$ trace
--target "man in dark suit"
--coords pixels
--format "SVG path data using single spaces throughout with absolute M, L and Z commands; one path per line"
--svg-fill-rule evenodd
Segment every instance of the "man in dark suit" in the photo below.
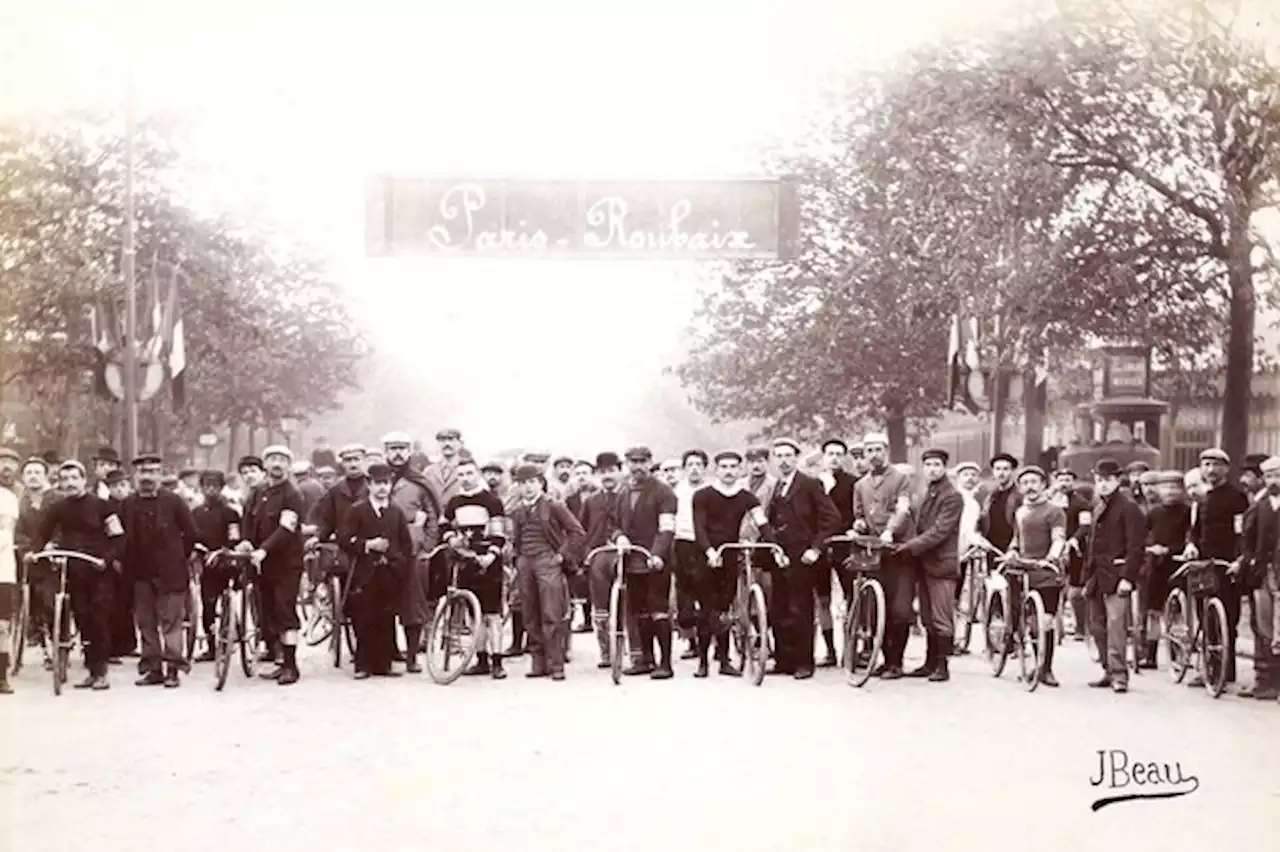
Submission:
M 829 555 L 825 550 L 815 572 L 818 620 L 826 650 L 826 654 L 818 667 L 833 667 L 837 663 L 831 605 L 833 575 L 839 581 L 846 607 L 851 603 L 852 595 L 851 575 L 842 568 L 850 550 L 845 544 L 831 548 Z M 840 518 L 840 530 L 850 529 L 853 524 L 853 491 L 856 479 L 843 469 L 849 452 L 846 443 L 833 437 L 822 444 L 823 471 L 818 478 L 824 490 L 835 506 Z
M 1111 687 L 1117 694 L 1128 691 L 1128 670 L 1126 655 L 1130 601 L 1144 566 L 1146 534 L 1145 516 L 1128 491 L 1121 487 L 1122 468 L 1113 458 L 1102 458 L 1094 468 L 1095 491 L 1098 496 L 1091 525 L 1081 528 L 1079 535 L 1085 538 L 1084 578 L 1090 631 L 1101 656 L 1104 672 L 1101 678 L 1088 685 L 1097 688 Z
M 1253 690 L 1241 690 L 1240 694 L 1260 700 L 1276 700 L 1280 695 L 1280 658 L 1273 652 L 1277 636 L 1275 629 L 1277 597 L 1280 593 L 1280 474 L 1280 455 L 1261 461 L 1258 466 L 1264 482 L 1263 494 L 1253 503 L 1246 517 L 1241 556 L 1245 586 L 1253 592 L 1254 664 L 1255 680 Z
M 780 477 L 771 499 L 767 517 L 789 561 L 787 567 L 774 570 L 773 605 L 776 663 L 774 673 L 792 674 L 798 679 L 811 678 L 814 672 L 814 574 L 828 537 L 840 533 L 840 515 L 819 481 L 798 471 L 799 445 L 790 439 L 779 439 L 773 442 L 772 453 Z
M 947 477 L 948 453 L 941 449 L 928 449 L 922 456 L 922 470 L 926 483 L 926 490 L 917 514 L 917 534 L 897 548 L 916 562 L 918 596 L 927 631 L 927 650 L 924 666 L 908 675 L 925 677 L 934 682 L 949 681 L 948 661 L 954 634 L 955 604 L 955 586 L 959 576 L 958 547 L 960 520 L 963 509 L 963 499 Z
M 593 478 L 596 473 L 596 467 L 591 461 L 579 460 L 574 464 L 569 484 L 570 493 L 565 497 L 565 505 L 585 529 L 584 515 L 586 499 L 596 490 Z M 572 630 L 577 633 L 587 633 L 592 631 L 592 621 L 589 613 L 590 599 L 587 566 L 576 566 L 576 569 L 569 579 L 569 586 L 571 607 L 577 609 L 580 614 L 578 626 Z
M 624 568 L 628 578 L 629 608 L 637 614 L 641 656 L 624 673 L 631 675 L 649 674 L 653 680 L 672 678 L 671 652 L 673 635 L 670 623 L 670 563 L 677 505 L 675 494 L 669 486 L 651 474 L 652 452 L 646 447 L 635 447 L 624 453 L 631 477 L 619 499 L 618 507 L 621 538 L 650 551 L 654 559 L 646 561 L 640 554 L 630 554 Z M 658 646 L 658 660 L 655 668 L 654 641 Z

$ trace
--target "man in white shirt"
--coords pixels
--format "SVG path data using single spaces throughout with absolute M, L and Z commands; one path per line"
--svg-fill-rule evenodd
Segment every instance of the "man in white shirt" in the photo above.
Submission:
M 12 645 L 11 638 L 12 620 L 18 600 L 17 565 L 15 550 L 15 531 L 19 514 L 19 501 L 16 491 L 16 480 L 21 458 L 10 448 L 0 448 L 0 694 L 12 694 L 12 689 L 8 683 L 7 676 L 10 663 L 9 650 Z
M 697 545 L 693 515 L 693 495 L 707 485 L 705 476 L 709 461 L 708 455 L 700 449 L 691 449 L 684 453 L 681 460 L 682 478 L 677 480 L 673 488 L 677 501 L 673 547 L 677 621 L 681 637 L 688 643 L 681 659 L 695 659 L 698 654 L 695 638 L 697 622 L 696 579 L 706 560 Z
M 959 532 L 959 552 L 963 555 L 973 542 L 973 536 L 976 532 L 981 515 L 981 504 L 978 493 L 981 473 L 979 465 L 973 462 L 963 462 L 954 469 L 955 486 L 964 501 Z

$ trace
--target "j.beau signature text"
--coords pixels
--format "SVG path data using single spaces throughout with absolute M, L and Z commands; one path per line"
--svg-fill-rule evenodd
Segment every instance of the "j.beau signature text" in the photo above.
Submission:
M 623 198 L 603 196 L 586 210 L 582 241 L 586 249 L 625 252 L 696 252 L 749 251 L 757 248 L 748 233 L 740 230 L 713 231 L 687 230 L 686 222 L 694 207 L 688 199 L 680 199 L 670 206 L 666 220 L 660 228 L 648 230 L 628 226 L 629 206 Z M 429 229 L 428 238 L 435 250 L 457 251 L 469 248 L 479 251 L 514 252 L 537 252 L 555 248 L 569 248 L 564 241 L 555 241 L 543 230 L 519 221 L 518 226 L 489 231 L 478 227 L 477 214 L 489 203 L 484 188 L 474 183 L 463 183 L 450 188 L 441 198 L 438 208 L 443 223 Z
M 1173 798 L 1187 795 L 1198 790 L 1199 784 L 1197 776 L 1185 773 L 1180 762 L 1169 763 L 1165 762 L 1133 760 L 1123 749 L 1098 750 L 1098 768 L 1096 776 L 1090 778 L 1090 785 L 1107 790 L 1111 794 L 1098 799 L 1090 807 L 1095 812 L 1109 805 L 1139 799 Z

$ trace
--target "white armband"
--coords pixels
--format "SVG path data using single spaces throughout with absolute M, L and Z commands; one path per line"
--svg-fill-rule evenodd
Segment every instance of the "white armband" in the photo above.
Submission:
M 237 541 L 240 537 L 240 533 L 239 524 L 233 523 L 228 525 L 227 531 L 228 541 Z
M 659 514 L 658 523 L 659 532 L 674 532 L 676 528 L 676 519 L 674 514 L 667 513 Z
M 298 514 L 292 510 L 284 509 L 280 515 L 280 527 L 292 532 L 297 531 L 299 519 Z
M 120 520 L 117 515 L 113 513 L 105 519 L 105 530 L 108 537 L 117 537 L 123 535 L 124 530 Z
M 1243 526 L 1244 514 L 1237 514 L 1233 516 L 1233 527 L 1235 535 L 1241 535 L 1243 532 Z
M 768 523 L 767 516 L 765 512 L 761 506 L 757 505 L 752 508 L 749 513 L 750 520 L 758 527 L 764 526 Z
M 898 497 L 895 506 L 895 511 L 899 513 L 907 513 L 910 509 L 910 498 L 906 494 Z

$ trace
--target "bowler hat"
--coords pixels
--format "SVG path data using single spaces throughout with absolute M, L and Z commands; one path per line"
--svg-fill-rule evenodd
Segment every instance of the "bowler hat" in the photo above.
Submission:
M 1245 456 L 1242 467 L 1242 471 L 1251 471 L 1259 475 L 1262 473 L 1261 466 L 1268 458 L 1267 454 L 1253 453 Z
M 121 460 L 118 453 L 113 447 L 102 447 L 94 454 L 93 461 L 101 461 L 119 464 Z
M 1019 460 L 1014 456 L 1008 453 L 1002 452 L 994 455 L 989 461 L 989 465 L 993 467 L 997 462 L 1004 461 L 1009 463 L 1012 468 L 1018 468 L 1019 464 Z
M 392 479 L 392 470 L 388 464 L 377 462 L 369 466 L 367 473 L 368 478 L 372 481 L 388 481 Z
M 609 451 L 599 453 L 596 457 L 595 464 L 596 470 L 601 470 L 611 467 L 621 468 L 621 461 L 617 454 Z
M 537 467 L 530 464 L 524 464 L 517 467 L 514 472 L 513 479 L 517 482 L 525 482 L 537 478 L 539 474 Z

